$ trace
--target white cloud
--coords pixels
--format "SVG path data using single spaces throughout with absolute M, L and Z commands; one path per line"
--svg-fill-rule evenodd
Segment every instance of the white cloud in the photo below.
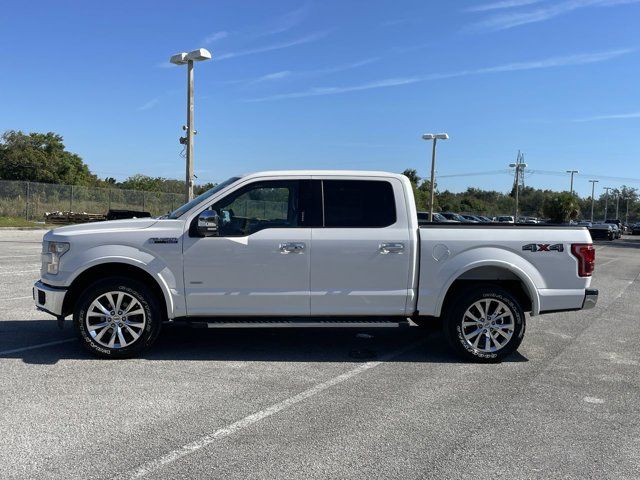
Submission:
M 586 117 L 575 119 L 572 121 L 577 122 L 583 122 L 600 121 L 607 120 L 630 119 L 640 119 L 640 112 L 630 112 L 632 113 L 611 114 Z
M 489 67 L 454 72 L 436 73 L 417 76 L 389 78 L 368 82 L 362 84 L 346 86 L 316 87 L 303 91 L 278 94 L 266 97 L 251 99 L 246 100 L 252 102 L 277 100 L 337 94 L 343 93 L 381 88 L 386 88 L 429 81 L 475 75 L 541 69 L 580 65 L 600 62 L 615 58 L 633 52 L 633 49 L 619 49 L 602 52 L 596 52 L 559 57 L 551 57 L 546 59 L 523 62 L 517 62 Z
M 267 27 L 266 30 L 258 34 L 258 36 L 271 35 L 285 32 L 297 26 L 308 16 L 310 9 L 310 3 L 307 2 L 300 7 L 284 14 L 279 17 L 273 22 L 271 26 Z
M 408 77 L 404 78 L 389 78 L 358 85 L 330 87 L 315 87 L 305 91 L 280 94 L 254 99 L 247 100 L 253 102 L 279 100 L 315 96 L 339 94 L 348 92 L 381 88 L 390 87 L 409 84 L 418 82 L 422 80 L 420 77 Z
M 542 22 L 579 9 L 589 7 L 609 7 L 628 4 L 638 3 L 640 0 L 566 0 L 562 1 L 555 1 L 544 5 L 537 9 L 521 12 L 500 13 L 492 16 L 471 26 L 471 30 L 495 31 L 508 29 L 527 24 L 533 23 Z
M 298 72 L 298 75 L 305 76 L 316 76 L 329 74 L 336 73 L 353 69 L 368 65 L 376 62 L 380 60 L 380 57 L 373 57 L 361 60 L 347 64 L 313 70 L 305 71 Z
M 486 4 L 482 4 L 465 9 L 465 11 L 470 12 L 480 12 L 512 8 L 529 5 L 541 2 L 543 0 L 504 0 Z
M 215 42 L 225 38 L 229 36 L 229 33 L 226 31 L 219 31 L 211 34 L 205 37 L 202 41 L 203 44 L 207 45 Z
M 281 71 L 268 74 L 262 76 L 255 79 L 250 82 L 252 83 L 257 83 L 266 82 L 283 79 L 291 75 L 291 71 L 285 70 L 287 71 Z
M 215 58 L 219 61 L 232 58 L 277 50 L 284 49 L 316 41 L 326 36 L 328 32 L 317 32 L 306 36 L 284 42 L 267 45 L 250 49 L 236 51 L 220 55 Z
M 346 64 L 313 70 L 301 71 L 297 71 L 285 70 L 264 75 L 257 78 L 250 78 L 220 81 L 215 83 L 229 85 L 243 84 L 247 85 L 264 82 L 278 80 L 291 77 L 312 77 L 336 73 L 361 67 L 375 62 L 379 60 L 379 57 L 373 57 Z
M 604 61 L 634 52 L 634 49 L 628 48 L 626 49 L 620 49 L 601 52 L 596 52 L 558 57 L 552 57 L 542 60 L 523 62 L 519 62 L 481 69 L 471 72 L 474 73 L 490 73 L 510 71 L 539 69 L 595 63 Z
M 138 111 L 145 111 L 150 109 L 154 107 L 159 103 L 159 98 L 155 98 L 150 100 L 141 106 L 136 109 Z

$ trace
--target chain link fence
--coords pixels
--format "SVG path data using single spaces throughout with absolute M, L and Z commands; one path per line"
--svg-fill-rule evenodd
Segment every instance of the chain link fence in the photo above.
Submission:
M 45 212 L 66 211 L 106 214 L 109 209 L 121 209 L 147 211 L 154 215 L 160 215 L 173 210 L 184 203 L 184 194 L 119 189 L 115 188 L 101 188 L 67 185 L 47 184 L 34 182 L 20 181 L 0 180 L 0 216 L 9 217 L 20 217 L 29 220 L 43 221 Z

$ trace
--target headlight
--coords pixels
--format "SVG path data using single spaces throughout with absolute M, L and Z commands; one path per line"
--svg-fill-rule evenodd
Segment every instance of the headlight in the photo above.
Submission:
M 59 258 L 63 255 L 70 249 L 70 244 L 66 242 L 44 241 L 43 246 L 42 256 L 43 270 L 47 273 L 54 275 L 58 274 L 59 268 Z

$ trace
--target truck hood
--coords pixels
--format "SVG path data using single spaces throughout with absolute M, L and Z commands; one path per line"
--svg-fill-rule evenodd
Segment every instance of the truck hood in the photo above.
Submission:
M 154 218 L 141 218 L 139 219 L 129 219 L 115 220 L 100 222 L 94 222 L 83 224 L 60 227 L 52 230 L 52 234 L 58 234 L 63 235 L 88 233 L 95 232 L 121 230 L 136 230 L 148 228 L 158 222 L 158 219 Z

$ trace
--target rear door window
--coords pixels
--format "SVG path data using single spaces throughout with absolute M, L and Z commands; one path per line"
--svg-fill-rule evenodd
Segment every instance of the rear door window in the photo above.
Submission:
M 396 215 L 395 202 L 392 185 L 388 181 L 350 180 L 322 180 L 323 191 L 324 227 L 379 228 L 390 226 L 396 222 Z

